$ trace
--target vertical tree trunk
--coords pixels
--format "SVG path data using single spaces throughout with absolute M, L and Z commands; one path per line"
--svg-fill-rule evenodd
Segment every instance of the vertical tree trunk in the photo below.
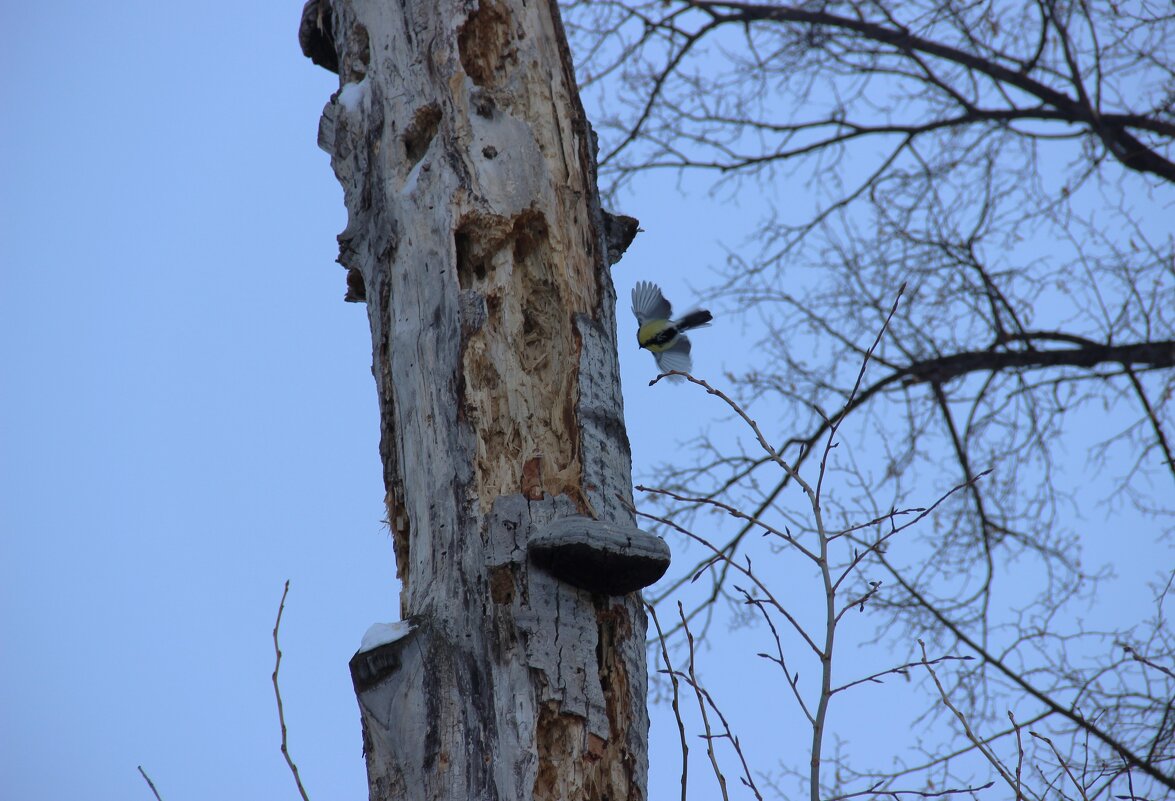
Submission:
M 299 36 L 309 57 L 340 74 L 342 87 L 323 110 L 319 138 L 343 187 L 349 219 L 340 241 L 340 261 L 348 270 L 348 299 L 368 302 L 379 402 L 387 506 L 402 587 L 401 613 L 417 625 L 410 637 L 353 659 L 372 799 L 645 799 L 647 745 L 645 617 L 638 594 L 610 595 L 646 582 L 664 571 L 663 544 L 643 540 L 624 505 L 631 502 L 629 450 L 623 422 L 615 339 L 615 295 L 608 269 L 609 242 L 596 191 L 593 140 L 580 103 L 558 13 L 553 0 L 310 0 Z M 536 566 L 527 553 L 542 551 L 546 567 L 598 592 L 578 588 Z M 635 544 L 645 548 L 646 561 L 626 551 Z

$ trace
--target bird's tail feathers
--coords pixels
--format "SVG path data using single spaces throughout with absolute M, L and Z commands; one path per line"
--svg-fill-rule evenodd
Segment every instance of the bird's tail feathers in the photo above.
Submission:
M 700 309 L 688 312 L 675 322 L 676 327 L 681 331 L 708 326 L 714 317 L 709 310 Z

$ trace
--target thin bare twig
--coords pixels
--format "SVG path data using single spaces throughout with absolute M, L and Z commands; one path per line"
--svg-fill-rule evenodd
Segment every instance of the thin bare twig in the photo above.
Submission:
M 970 649 L 980 656 L 984 663 L 990 665 L 1032 697 L 1039 701 L 1055 713 L 1066 718 L 1117 752 L 1127 764 L 1138 769 L 1169 788 L 1175 789 L 1175 776 L 1165 774 L 1155 765 L 1131 751 L 1125 744 L 1090 721 L 1083 718 L 1075 711 L 1059 703 L 1051 697 L 1028 682 L 1026 678 L 1006 665 L 1003 660 L 993 654 L 965 633 L 960 626 L 950 619 L 934 604 L 917 591 L 882 554 L 878 553 L 876 558 L 902 588 L 919 606 L 927 611 L 954 636 Z
M 745 598 L 745 603 L 758 609 L 763 616 L 765 622 L 769 628 L 776 645 L 776 656 L 763 652 L 756 654 L 760 657 L 776 663 L 784 673 L 785 679 L 795 698 L 801 710 L 810 724 L 815 724 L 815 719 L 798 688 L 799 675 L 788 667 L 783 651 L 782 642 L 778 631 L 766 609 L 762 600 L 754 598 L 744 589 L 736 585 L 736 589 L 742 592 Z
M 981 790 L 987 789 L 994 785 L 994 781 L 990 781 L 983 785 L 970 787 L 954 787 L 935 791 L 915 790 L 880 789 L 881 781 L 866 790 L 834 796 L 824 800 L 827 801 L 846 801 L 850 799 L 866 796 L 875 797 L 890 797 L 896 799 L 903 795 L 921 798 L 937 798 L 948 797 L 968 793 L 973 794 Z
M 681 778 L 681 801 L 687 801 L 688 771 L 688 745 L 684 722 L 680 710 L 680 688 L 678 676 L 671 663 L 665 642 L 665 638 L 654 606 L 646 602 L 645 606 L 656 629 L 666 673 L 669 677 L 672 688 L 672 708 L 679 732 L 682 759 Z
M 955 716 L 960 723 L 967 738 L 987 760 L 1004 780 L 1015 792 L 1019 793 L 1019 786 L 1015 778 L 1010 774 L 996 755 L 985 744 L 986 740 L 981 740 L 973 731 L 966 717 L 951 701 L 949 696 L 927 658 L 924 640 L 918 639 L 918 643 L 922 653 L 921 663 L 933 680 L 944 704 Z
M 143 777 L 157 801 L 163 801 L 153 782 L 140 765 L 136 767 L 138 771 Z
M 743 520 L 760 527 L 766 532 L 786 542 L 797 549 L 806 557 L 814 562 L 818 561 L 818 556 L 798 542 L 790 533 L 778 529 L 761 520 L 717 499 L 698 496 L 687 496 L 667 489 L 638 485 L 634 488 L 638 491 L 665 496 L 684 503 L 713 506 L 726 512 L 733 517 Z
M 669 371 L 659 375 L 650 382 L 651 387 L 663 378 L 677 376 L 703 388 L 707 393 L 720 399 L 745 422 L 755 435 L 761 447 L 770 459 L 782 468 L 786 475 L 796 481 L 810 498 L 815 496 L 815 491 L 807 482 L 803 480 L 795 470 L 766 439 L 758 425 L 739 404 L 721 390 L 714 387 L 704 380 L 696 378 L 688 373 L 680 371 Z
M 832 695 L 865 683 L 883 683 L 879 680 L 886 676 L 895 674 L 904 676 L 908 674 L 910 668 L 925 664 L 922 660 L 910 662 L 872 674 L 836 687 L 831 690 Z M 952 661 L 969 661 L 975 657 L 967 656 L 943 655 L 932 660 L 928 663 L 932 665 Z
M 687 623 L 686 632 L 690 650 L 689 675 L 679 672 L 680 677 L 688 683 L 697 695 L 702 712 L 705 731 L 704 737 L 707 741 L 712 757 L 712 742 L 718 738 L 729 742 L 740 762 L 742 769 L 741 783 L 750 790 L 758 801 L 764 801 L 755 783 L 740 741 L 731 728 L 729 722 L 713 697 L 698 681 L 694 672 L 693 639 Z M 721 733 L 714 734 L 708 716 L 705 711 L 707 707 L 713 711 L 722 727 Z M 719 774 L 720 781 L 725 798 L 725 779 Z M 679 616 L 684 618 L 684 609 L 679 602 Z
M 687 682 L 694 691 L 698 703 L 705 734 L 707 753 L 723 799 L 729 801 L 726 779 L 719 765 L 713 744 L 714 739 L 708 715 L 706 702 L 700 685 L 697 680 L 695 672 L 695 661 L 694 638 L 686 623 L 683 605 L 678 601 L 678 610 L 686 636 L 688 645 L 688 676 L 684 676 Z
M 1079 782 L 1070 769 L 1068 762 L 1056 747 L 1051 739 L 1034 731 L 1029 730 L 1029 734 L 1034 738 L 1042 741 L 1047 744 L 1065 773 L 1077 790 L 1082 799 L 1088 799 L 1086 788 Z
M 713 555 L 712 564 L 720 561 L 749 578 L 764 594 L 771 604 L 788 622 L 817 656 L 822 655 L 819 647 L 803 628 L 798 621 L 771 592 L 769 588 L 754 573 L 749 567 L 736 562 L 705 539 L 671 520 L 648 513 L 639 511 L 634 509 L 634 513 L 641 517 L 658 522 L 675 530 L 712 551 Z M 678 624 L 673 630 L 674 632 L 682 629 L 684 625 Z
M 1144 665 L 1161 672 L 1170 678 L 1175 679 L 1175 672 L 1168 668 L 1154 662 L 1140 654 L 1133 647 L 1126 643 L 1121 642 L 1117 643 L 1130 658 Z
M 1017 762 L 1015 772 L 1015 783 L 1016 797 L 1017 801 L 1021 801 L 1024 797 L 1022 786 L 1022 772 L 1024 756 L 1024 752 L 1022 738 L 1020 732 L 1020 728 L 1016 722 L 1013 712 L 1009 708 L 1007 715 L 1011 723 L 1016 736 L 1017 748 Z
M 830 536 L 829 540 L 848 535 L 851 541 L 864 549 L 855 554 L 851 562 L 843 570 L 833 586 L 838 588 L 843 582 L 862 561 L 899 533 L 915 525 L 933 513 L 943 503 L 961 489 L 968 487 L 990 474 L 992 470 L 990 468 L 953 487 L 937 499 L 931 506 L 917 509 L 919 513 L 917 517 L 899 526 L 892 524 L 892 514 L 876 518 L 874 523 L 891 517 L 891 530 L 871 543 L 851 533 L 861 527 L 849 528 Z M 849 604 L 846 608 L 850 608 L 854 604 Z
M 279 687 L 278 676 L 282 654 L 279 646 L 278 635 L 285 601 L 288 594 L 290 582 L 286 580 L 273 631 L 273 639 L 275 651 L 275 667 L 272 675 L 281 733 L 281 751 L 296 783 L 297 788 L 303 801 L 310 801 L 302 783 L 298 770 L 288 751 L 287 731 L 282 700 Z
M 891 779 L 926 771 L 932 768 L 943 765 L 975 750 L 975 746 L 970 743 L 966 746 L 943 754 L 938 755 L 931 759 L 893 772 L 884 774 L 884 778 Z M 995 742 L 1013 733 L 1018 733 L 1017 728 L 1013 727 L 986 736 L 983 740 L 985 745 Z M 1020 728 L 1037 723 L 1052 715 L 1051 711 L 1045 711 L 1035 716 L 1026 723 L 1018 726 Z M 861 775 L 873 777 L 879 777 L 877 773 L 872 772 Z

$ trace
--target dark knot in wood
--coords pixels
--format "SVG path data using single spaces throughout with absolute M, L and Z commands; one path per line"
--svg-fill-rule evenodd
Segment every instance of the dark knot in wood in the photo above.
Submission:
M 609 265 L 614 265 L 620 260 L 634 239 L 639 230 L 639 220 L 630 216 L 602 211 L 608 261 Z
M 308 0 L 304 6 L 299 28 L 298 37 L 303 54 L 315 64 L 337 74 L 339 73 L 339 58 L 335 49 L 332 17 L 329 3 L 325 0 Z

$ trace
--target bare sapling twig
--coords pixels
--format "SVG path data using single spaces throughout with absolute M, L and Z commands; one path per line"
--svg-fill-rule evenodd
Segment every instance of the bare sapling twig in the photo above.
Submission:
M 940 624 L 969 649 L 979 656 L 982 660 L 1021 688 L 1026 694 L 1048 707 L 1049 711 L 1067 719 L 1109 747 L 1121 757 L 1128 766 L 1136 768 L 1170 789 L 1175 789 L 1175 777 L 1165 774 L 1150 760 L 1135 753 L 1111 734 L 1033 685 L 1021 674 L 1012 669 L 1000 658 L 971 637 L 957 624 L 949 618 L 934 604 L 929 601 L 910 584 L 898 569 L 891 564 L 879 551 L 876 556 L 877 561 L 909 596 L 936 619 Z
M 729 801 L 726 779 L 721 769 L 714 749 L 712 732 L 705 702 L 700 685 L 697 680 L 695 670 L 695 662 L 694 639 L 685 621 L 683 605 L 679 601 L 678 606 L 679 616 L 682 620 L 688 644 L 688 660 L 687 664 L 688 674 L 680 674 L 694 691 L 699 708 L 704 731 L 703 737 L 706 742 L 707 754 L 715 777 L 724 801 Z
M 793 628 L 817 656 L 821 655 L 819 647 L 798 622 L 772 593 L 765 583 L 757 576 L 749 566 L 735 561 L 704 538 L 669 519 L 641 511 L 635 511 L 638 516 L 658 522 L 697 542 L 712 551 L 714 555 L 712 563 L 723 562 L 752 581 L 776 610 L 787 619 Z M 683 624 L 679 623 L 673 631 L 684 630 Z M 689 615 L 685 618 L 688 622 Z
M 910 668 L 924 665 L 923 660 L 908 662 L 852 681 L 831 689 L 833 694 L 839 693 L 865 683 L 884 683 L 880 680 L 887 676 L 894 675 L 907 676 Z M 931 660 L 927 663 L 931 665 L 941 664 L 950 661 L 968 661 L 974 658 L 969 656 L 944 655 Z
M 1074 775 L 1068 762 L 1058 749 L 1050 738 L 1030 730 L 1029 733 L 1032 737 L 1045 743 L 1052 752 L 1058 763 L 1077 791 L 1079 795 L 1084 801 L 1088 801 L 1088 797 L 1087 789 Z
M 898 308 L 907 285 L 903 282 L 898 289 L 890 309 L 874 340 L 862 358 L 858 374 L 846 404 L 846 408 L 851 407 L 860 390 L 868 367 L 875 353 L 886 333 Z M 826 445 L 822 455 L 818 479 L 816 496 L 818 501 L 826 470 L 828 457 L 834 445 L 834 439 L 842 423 L 846 420 L 846 415 L 842 415 L 833 420 L 828 420 L 828 427 Z
M 932 679 L 938 691 L 943 704 L 952 712 L 961 725 L 967 738 L 993 767 L 1000 776 L 1019 797 L 1020 787 L 1018 780 L 1012 776 L 1004 765 L 987 744 L 988 740 L 979 738 L 972 729 L 965 715 L 952 703 L 946 690 L 939 679 L 931 663 L 927 658 L 924 640 L 918 639 L 922 655 L 921 665 L 925 668 Z
M 136 768 L 146 782 L 157 801 L 162 801 L 161 797 L 154 784 L 141 765 Z
M 854 526 L 830 532 L 825 524 L 822 495 L 830 459 L 844 416 L 827 421 L 827 431 L 814 484 L 804 479 L 769 442 L 758 424 L 737 401 L 705 381 L 682 372 L 679 376 L 723 401 L 751 431 L 764 452 L 802 489 L 810 505 L 815 545 L 804 545 L 788 531 L 781 531 L 755 515 L 748 515 L 726 503 L 712 498 L 695 498 L 676 492 L 640 487 L 643 491 L 665 495 L 674 499 L 714 507 L 782 539 L 818 568 L 824 599 L 823 636 L 812 634 L 791 614 L 753 570 L 750 559 L 735 561 L 725 549 L 720 549 L 671 520 L 644 513 L 637 513 L 673 528 L 710 549 L 713 558 L 706 560 L 694 576 L 721 563 L 724 571 L 731 568 L 749 578 L 762 597 L 755 597 L 739 586 L 734 588 L 764 616 L 776 643 L 776 655 L 758 654 L 779 665 L 796 701 L 811 726 L 810 760 L 807 781 L 811 801 L 821 801 L 823 757 L 829 708 L 834 694 L 865 683 L 880 683 L 883 676 L 905 672 L 924 661 L 900 666 L 834 688 L 832 681 L 837 626 L 848 609 L 861 608 L 879 591 L 880 582 L 869 582 L 869 588 L 838 604 L 841 585 L 869 553 L 879 550 L 889 538 L 928 516 L 942 499 L 931 507 L 890 513 L 870 522 L 876 526 L 889 519 L 891 530 L 876 541 L 854 550 L 847 567 L 834 572 L 831 550 L 834 540 L 861 528 Z M 820 688 L 814 704 L 809 704 L 798 688 L 798 674 L 787 664 L 781 639 L 768 610 L 768 605 L 782 616 L 819 659 Z M 707 713 L 706 692 L 697 685 L 694 669 L 693 635 L 681 601 L 677 602 L 681 628 L 689 645 L 689 673 L 682 678 L 694 689 L 706 731 L 710 761 L 725 799 L 727 790 L 712 744 L 713 734 Z M 862 351 L 862 361 L 848 404 L 863 383 L 870 360 L 882 341 L 904 293 L 904 284 L 898 291 L 889 311 L 870 346 Z M 899 514 L 916 514 L 915 519 L 899 527 L 893 519 Z M 751 786 L 744 759 L 745 783 Z M 953 658 L 941 656 L 935 663 Z
M 780 530 L 776 527 L 771 526 L 760 518 L 750 515 L 728 504 L 713 498 L 697 496 L 689 496 L 662 488 L 652 487 L 637 484 L 635 489 L 649 494 L 662 495 L 683 503 L 688 503 L 712 506 L 725 512 L 731 516 L 745 521 L 755 526 L 762 528 L 765 532 L 774 536 L 794 547 L 813 562 L 818 560 L 817 555 L 804 546 L 789 532 Z
M 1015 733 L 1017 746 L 1017 762 L 1015 772 L 1015 783 L 1016 801 L 1021 801 L 1024 797 L 1022 783 L 1022 772 L 1024 757 L 1024 751 L 1020 728 L 1017 723 L 1013 712 L 1009 709 L 1007 714 Z
M 798 472 L 792 467 L 766 439 L 758 425 L 740 405 L 721 390 L 714 387 L 704 380 L 696 378 L 690 374 L 678 371 L 671 371 L 659 376 L 650 383 L 652 385 L 664 377 L 676 375 L 702 388 L 709 394 L 719 398 L 750 428 L 755 435 L 760 446 L 772 461 L 781 467 L 787 475 L 799 484 L 806 494 L 811 498 L 815 497 L 815 490 L 799 476 Z
M 939 754 L 923 762 L 907 766 L 899 770 L 882 774 L 874 773 L 859 774 L 864 777 L 875 777 L 891 780 L 910 775 L 924 773 L 932 769 L 940 767 L 960 757 L 974 752 L 975 747 L 969 743 L 965 746 L 948 752 Z M 1049 711 L 1045 711 L 1034 716 L 1027 722 L 991 734 L 985 737 L 983 741 L 986 745 L 1002 739 L 1015 733 L 1019 743 L 1019 730 L 1044 720 L 1053 714 Z M 1020 753 L 1023 757 L 1022 743 Z
M 672 708 L 679 734 L 682 759 L 681 776 L 681 801 L 687 801 L 688 777 L 688 755 L 689 751 L 684 721 L 681 714 L 680 705 L 680 687 L 678 675 L 671 663 L 664 635 L 654 605 L 646 603 L 645 606 L 655 627 L 665 668 L 663 672 L 669 676 L 672 689 Z
M 678 606 L 679 616 L 683 622 L 687 639 L 689 659 L 688 666 L 688 675 L 678 673 L 694 690 L 699 703 L 704 729 L 704 738 L 707 742 L 708 751 L 725 800 L 727 798 L 726 781 L 718 766 L 713 748 L 713 740 L 723 739 L 729 742 L 740 762 L 742 770 L 741 783 L 752 791 L 758 801 L 763 801 L 762 796 L 755 783 L 739 739 L 733 732 L 726 717 L 710 693 L 701 684 L 695 674 L 694 641 L 693 636 L 685 620 L 684 608 L 679 601 Z M 722 732 L 717 734 L 712 730 L 707 708 L 714 713 L 722 727 Z
M 298 769 L 291 757 L 288 748 L 287 731 L 282 700 L 279 687 L 278 676 L 282 654 L 279 646 L 278 635 L 285 601 L 288 594 L 290 583 L 288 579 L 285 583 L 273 631 L 273 638 L 275 653 L 275 667 L 271 677 L 274 688 L 281 733 L 281 751 L 293 776 L 300 795 L 303 801 L 310 801 L 301 781 Z
M 844 415 L 834 421 L 828 421 L 828 432 L 819 465 L 815 491 L 796 474 L 792 478 L 803 488 L 810 501 L 819 548 L 818 563 L 824 598 L 824 642 L 820 652 L 820 692 L 813 723 L 809 783 L 810 801 L 821 801 L 823 750 L 828 711 L 833 697 L 832 673 L 837 626 L 841 616 L 837 610 L 837 592 L 841 579 L 834 578 L 830 552 L 831 538 L 825 524 L 822 507 L 822 492 L 827 471 L 829 457 L 836 444 L 835 438 L 844 419 Z M 862 358 L 857 378 L 846 405 L 851 405 L 859 390 L 870 361 L 881 342 L 896 312 L 905 288 L 904 282 L 898 290 L 890 310 L 872 343 Z M 872 593 L 856 602 L 862 604 Z
M 863 525 L 852 526 L 830 536 L 832 540 L 846 535 L 849 540 L 864 549 L 856 552 L 853 559 L 844 568 L 833 586 L 838 588 L 868 555 L 878 551 L 893 537 L 917 524 L 930 515 L 942 504 L 956 493 L 990 474 L 993 470 L 987 469 L 953 487 L 937 499 L 931 506 L 909 511 L 918 511 L 917 516 L 899 526 L 893 524 L 893 519 L 897 512 L 876 518 L 869 525 L 874 525 L 888 519 L 892 525 L 888 532 L 872 541 L 865 540 L 855 533 L 866 527 Z M 845 609 L 856 605 L 851 603 Z
M 739 591 L 744 595 L 746 604 L 751 605 L 760 611 L 773 637 L 776 647 L 776 655 L 760 652 L 758 656 L 778 664 L 784 675 L 785 679 L 803 714 L 810 724 L 814 724 L 815 720 L 803 696 L 798 689 L 799 674 L 788 667 L 779 633 L 764 604 L 763 599 L 753 598 L 748 591 L 736 585 L 735 589 Z

